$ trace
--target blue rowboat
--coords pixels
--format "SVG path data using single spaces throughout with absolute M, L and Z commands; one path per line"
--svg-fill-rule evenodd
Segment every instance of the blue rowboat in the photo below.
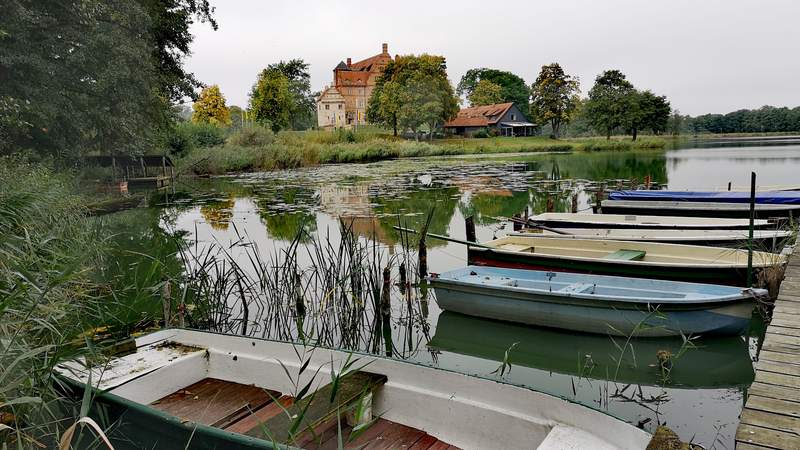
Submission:
M 648 201 L 676 201 L 699 202 L 738 203 L 750 203 L 750 193 L 738 191 L 719 192 L 709 191 L 671 191 L 649 190 L 621 190 L 609 193 L 609 200 Z M 756 193 L 755 200 L 756 204 L 769 204 L 800 205 L 800 192 L 794 191 L 762 191 Z
M 432 276 L 428 279 L 434 288 L 438 305 L 444 310 L 481 317 L 577 331 L 625 336 L 653 337 L 702 334 L 717 335 L 741 335 L 748 329 L 756 299 L 768 297 L 767 291 L 762 289 L 747 289 L 718 285 L 620 277 L 473 266 Z

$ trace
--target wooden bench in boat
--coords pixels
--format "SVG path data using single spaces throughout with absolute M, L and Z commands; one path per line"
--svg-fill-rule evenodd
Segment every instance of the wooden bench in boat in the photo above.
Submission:
M 212 426 L 228 431 L 305 448 L 322 449 L 338 449 L 339 427 L 345 448 L 405 448 L 439 450 L 455 448 L 417 429 L 383 419 L 377 418 L 350 440 L 353 427 L 346 419 L 347 411 L 384 383 L 387 377 L 363 372 L 355 372 L 342 378 L 336 388 L 331 384 L 326 385 L 295 403 L 294 397 L 275 391 L 212 378 L 207 378 L 177 391 L 150 404 L 155 408 L 184 420 Z M 303 416 L 302 422 L 296 425 L 290 417 Z M 330 399 L 335 388 L 336 393 L 332 403 Z
M 637 250 L 629 250 L 621 249 L 607 255 L 602 259 L 617 260 L 640 261 L 645 257 L 646 253 L 645 251 Z

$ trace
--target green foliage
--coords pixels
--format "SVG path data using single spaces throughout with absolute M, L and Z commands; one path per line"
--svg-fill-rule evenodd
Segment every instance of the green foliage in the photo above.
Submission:
M 502 103 L 504 99 L 503 94 L 503 88 L 499 85 L 488 80 L 480 80 L 472 91 L 469 93 L 468 100 L 471 106 L 478 106 Z
M 786 107 L 766 106 L 751 110 L 744 109 L 724 114 L 706 114 L 695 117 L 683 116 L 681 128 L 682 132 L 691 133 L 762 133 L 774 132 L 783 133 L 800 131 L 800 106 L 791 109 Z
M 292 99 L 292 106 L 289 120 L 291 129 L 298 130 L 304 130 L 310 128 L 316 124 L 316 101 L 317 94 L 311 92 L 310 83 L 310 75 L 308 71 L 309 65 L 301 59 L 292 59 L 287 62 L 281 61 L 276 64 L 270 64 L 266 70 L 275 70 L 285 75 L 289 83 L 289 89 Z
M 457 87 L 456 91 L 459 96 L 464 96 L 469 97 L 481 80 L 487 80 L 502 87 L 502 98 L 501 102 L 513 102 L 522 111 L 526 111 L 528 108 L 530 93 L 528 86 L 522 78 L 510 72 L 493 69 L 483 68 L 469 69 L 466 74 L 462 77 Z
M 484 128 L 479 130 L 472 135 L 472 137 L 477 138 L 487 138 L 490 136 L 489 135 L 488 131 Z
M 218 85 L 212 85 L 202 90 L 198 99 L 193 103 L 193 109 L 192 122 L 209 124 L 218 126 L 231 125 L 231 120 L 230 113 L 225 103 L 225 99 L 220 90 Z
M 540 73 L 531 88 L 531 104 L 530 109 L 534 119 L 539 123 L 549 123 L 552 131 L 552 136 L 558 138 L 561 134 L 561 127 L 570 121 L 579 104 L 579 83 L 578 79 L 566 74 L 558 63 L 553 63 L 549 65 L 542 66 Z
M 294 99 L 290 89 L 290 82 L 288 77 L 279 70 L 273 68 L 263 70 L 259 75 L 257 80 L 251 91 L 249 110 L 252 111 L 255 122 L 265 126 L 270 126 L 274 132 L 287 128 L 290 124 L 291 114 L 294 108 Z
M 252 125 L 240 129 L 239 131 L 235 132 L 228 138 L 227 143 L 235 146 L 250 147 L 263 146 L 273 143 L 275 139 L 275 134 L 268 128 L 257 125 Z
M 178 156 L 186 155 L 196 148 L 201 148 L 210 147 L 223 144 L 225 141 L 225 129 L 221 127 L 207 123 L 182 122 L 175 125 L 166 138 L 166 142 L 167 148 L 170 154 Z
M 244 119 L 245 115 L 245 111 L 240 107 L 235 105 L 231 105 L 228 109 L 230 114 L 231 124 L 232 128 L 236 129 L 241 128 L 246 124 Z
M 626 120 L 624 125 L 627 131 L 632 135 L 632 139 L 636 140 L 639 130 L 646 129 L 650 129 L 655 136 L 666 130 L 668 120 L 669 120 L 671 109 L 670 105 L 665 96 L 657 96 L 649 91 L 640 92 L 636 91 L 630 97 Z
M 595 84 L 589 93 L 589 98 L 586 104 L 586 114 L 592 127 L 605 134 L 609 138 L 615 128 L 625 125 L 628 120 L 627 113 L 632 103 L 632 97 L 635 93 L 634 87 L 619 70 L 609 70 L 604 72 L 596 78 Z
M 419 56 L 410 55 L 398 57 L 389 63 L 374 90 L 369 105 L 368 118 L 374 123 L 380 123 L 411 130 L 416 136 L 423 125 L 427 126 L 431 134 L 448 120 L 455 116 L 458 110 L 458 101 L 447 78 L 445 57 L 424 54 Z

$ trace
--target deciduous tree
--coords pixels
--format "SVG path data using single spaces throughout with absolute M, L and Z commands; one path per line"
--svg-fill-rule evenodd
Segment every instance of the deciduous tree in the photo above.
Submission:
M 524 111 L 528 108 L 530 93 L 528 86 L 522 78 L 510 72 L 495 69 L 481 68 L 469 69 L 461 79 L 457 87 L 456 93 L 460 96 L 465 96 L 468 98 L 475 89 L 481 80 L 489 81 L 502 87 L 502 98 L 500 102 L 514 102 L 520 110 Z
M 226 105 L 225 99 L 220 90 L 218 85 L 212 85 L 205 88 L 201 91 L 200 95 L 193 105 L 192 121 L 196 123 L 206 123 L 214 125 L 226 126 L 231 124 L 231 119 L 229 110 Z
M 495 104 L 504 102 L 503 89 L 500 85 L 484 79 L 479 81 L 475 87 L 470 93 L 468 97 L 471 106 L 478 106 Z
M 550 122 L 553 137 L 560 137 L 562 125 L 570 121 L 579 104 L 579 83 L 578 79 L 566 74 L 558 63 L 553 63 L 549 65 L 542 66 L 540 73 L 531 88 L 531 112 L 537 122 L 542 123 Z
M 286 62 L 282 61 L 275 64 L 271 64 L 266 68 L 269 70 L 276 70 L 283 74 L 287 77 L 289 84 L 289 90 L 292 96 L 293 107 L 290 113 L 290 125 L 292 129 L 299 130 L 307 129 L 315 124 L 316 110 L 316 98 L 319 93 L 312 93 L 310 86 L 310 75 L 308 71 L 309 65 L 301 59 L 292 59 Z
M 586 115 L 593 129 L 604 133 L 609 140 L 614 129 L 625 125 L 628 120 L 628 113 L 635 90 L 632 84 L 628 82 L 624 74 L 618 70 L 608 70 L 598 76 L 593 87 L 589 92 L 589 98 L 586 104 Z
M 250 102 L 249 109 L 252 113 L 255 122 L 269 127 L 276 132 L 289 126 L 291 113 L 294 106 L 289 80 L 283 73 L 275 69 L 264 69 L 260 74 L 250 93 Z

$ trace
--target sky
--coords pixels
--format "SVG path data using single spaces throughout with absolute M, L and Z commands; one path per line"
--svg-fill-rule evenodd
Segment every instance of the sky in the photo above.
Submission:
M 229 105 L 246 106 L 249 92 L 259 71 L 271 63 L 299 57 L 309 63 L 313 90 L 320 90 L 331 82 L 334 65 L 350 56 L 354 62 L 380 53 L 382 43 L 388 43 L 390 54 L 433 54 L 446 56 L 449 77 L 454 87 L 469 68 L 485 67 L 511 71 L 532 84 L 542 65 L 558 61 L 567 73 L 579 77 L 584 97 L 601 71 L 619 68 L 637 88 L 668 96 L 673 108 L 684 114 L 724 113 L 743 108 L 757 108 L 763 105 L 800 107 L 800 0 L 541 0 L 495 2 L 463 0 L 343 1 L 211 0 L 219 27 L 217 31 L 202 23 L 193 24 L 191 30 L 195 38 L 186 65 L 203 83 L 220 85 Z

